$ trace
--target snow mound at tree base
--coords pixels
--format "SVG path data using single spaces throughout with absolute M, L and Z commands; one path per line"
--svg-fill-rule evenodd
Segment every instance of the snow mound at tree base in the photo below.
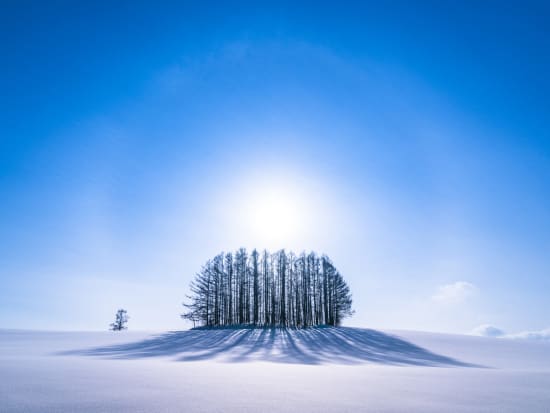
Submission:
M 317 327 L 302 329 L 272 328 L 203 328 L 184 331 L 164 333 L 141 341 L 69 352 L 64 354 L 97 356 L 124 359 L 159 357 L 168 357 L 181 361 L 191 361 L 217 359 L 229 362 L 267 361 L 274 362 L 306 364 L 321 364 L 334 363 L 339 364 L 376 363 L 398 365 L 441 366 L 473 366 L 468 363 L 430 351 L 395 335 L 374 330 L 344 327 Z

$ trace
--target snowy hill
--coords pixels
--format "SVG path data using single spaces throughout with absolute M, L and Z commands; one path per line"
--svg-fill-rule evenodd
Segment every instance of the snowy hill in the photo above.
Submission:
M 307 412 L 335 411 L 414 412 L 550 412 L 550 343 L 417 332 L 389 332 L 352 328 L 315 328 L 304 330 L 259 329 L 233 329 L 199 330 L 153 334 L 133 332 L 44 332 L 0 330 L 0 412 L 182 412 L 302 411 Z

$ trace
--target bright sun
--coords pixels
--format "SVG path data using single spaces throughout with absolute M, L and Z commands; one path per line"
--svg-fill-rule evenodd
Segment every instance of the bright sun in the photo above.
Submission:
M 246 216 L 254 237 L 265 244 L 269 244 L 278 248 L 289 244 L 302 232 L 307 216 L 307 212 L 302 202 L 296 195 L 291 193 L 287 190 L 270 189 L 270 190 L 258 191 L 249 201 L 246 208 L 247 212 Z

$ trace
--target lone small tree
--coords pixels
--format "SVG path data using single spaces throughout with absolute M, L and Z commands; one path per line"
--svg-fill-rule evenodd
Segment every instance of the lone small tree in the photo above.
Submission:
M 118 331 L 127 329 L 126 324 L 128 322 L 129 316 L 127 315 L 127 311 L 124 309 L 119 309 L 116 314 L 115 322 L 110 324 L 110 330 L 114 331 Z

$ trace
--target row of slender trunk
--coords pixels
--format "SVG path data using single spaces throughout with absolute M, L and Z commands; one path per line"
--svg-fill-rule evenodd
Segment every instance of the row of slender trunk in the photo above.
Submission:
M 339 325 L 344 317 L 351 315 L 351 297 L 349 288 L 328 257 L 324 256 L 319 257 L 314 253 L 296 255 L 282 250 L 272 254 L 264 250 L 261 254 L 255 249 L 249 255 L 245 249 L 240 249 L 234 253 L 221 253 L 206 263 L 191 284 L 191 294 L 184 305 L 187 310 L 181 317 L 192 321 L 194 325 L 207 326 L 221 326 L 242 325 L 304 327 L 319 325 Z

